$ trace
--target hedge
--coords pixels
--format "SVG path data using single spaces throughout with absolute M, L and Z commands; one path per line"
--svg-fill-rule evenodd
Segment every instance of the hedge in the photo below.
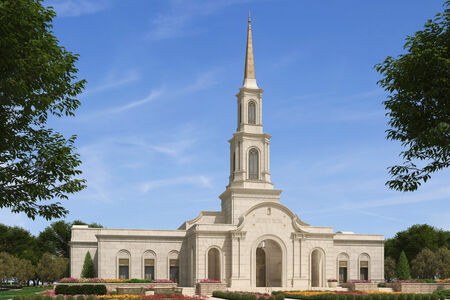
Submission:
M 212 295 L 213 295 L 213 297 L 226 299 L 233 300 L 283 300 L 285 299 L 285 295 L 274 295 L 267 298 L 261 295 L 258 299 L 255 294 L 249 293 L 243 293 L 243 294 L 232 292 L 228 292 L 214 291 Z
M 104 295 L 108 292 L 105 285 L 57 285 L 55 289 L 55 294 L 60 295 Z

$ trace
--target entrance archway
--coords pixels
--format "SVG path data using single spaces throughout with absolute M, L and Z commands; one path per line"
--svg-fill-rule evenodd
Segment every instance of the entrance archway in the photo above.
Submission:
M 208 252 L 208 279 L 219 280 L 221 280 L 220 275 L 221 270 L 220 261 L 220 253 L 218 249 L 216 248 L 211 248 Z
M 316 249 L 312 251 L 311 256 L 311 278 L 310 276 L 311 282 L 311 287 L 323 287 L 324 285 L 324 278 L 323 280 L 324 272 L 324 256 L 323 252 L 319 249 Z
M 283 257 L 282 250 L 279 244 L 273 240 L 269 239 L 265 239 L 259 243 L 256 249 L 256 262 L 255 266 L 256 282 L 256 287 L 282 287 L 282 265 Z

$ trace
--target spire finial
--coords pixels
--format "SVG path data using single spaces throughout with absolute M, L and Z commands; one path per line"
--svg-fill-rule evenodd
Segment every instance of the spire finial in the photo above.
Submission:
M 253 50 L 252 38 L 251 23 L 251 17 L 250 12 L 249 10 L 248 27 L 247 40 L 246 55 L 245 68 L 244 81 L 243 85 L 244 87 L 253 88 L 258 88 L 256 84 L 255 71 L 254 61 Z

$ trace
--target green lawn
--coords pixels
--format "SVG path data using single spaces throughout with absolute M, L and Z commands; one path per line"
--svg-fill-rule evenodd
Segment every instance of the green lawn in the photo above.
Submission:
M 19 290 L 1 291 L 0 294 L 0 300 L 5 300 L 10 299 L 14 296 L 17 295 L 21 295 L 32 294 L 38 292 L 43 291 L 47 289 L 51 289 L 51 287 L 36 287 L 34 288 L 26 288 Z

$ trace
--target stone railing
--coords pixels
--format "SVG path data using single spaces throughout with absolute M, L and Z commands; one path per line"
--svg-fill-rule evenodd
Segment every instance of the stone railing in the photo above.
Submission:
M 386 283 L 386 286 L 392 288 L 395 292 L 412 293 L 426 294 L 431 293 L 437 290 L 448 289 L 450 289 L 450 283 L 409 283 L 395 282 L 393 283 Z
M 348 283 L 342 283 L 341 285 L 343 288 L 347 288 L 351 291 L 378 291 L 378 288 L 377 283 L 366 283 L 350 282 L 346 282 Z
M 196 294 L 201 295 L 212 295 L 212 292 L 215 291 L 226 291 L 227 289 L 226 283 L 200 283 L 200 282 L 196 284 Z

